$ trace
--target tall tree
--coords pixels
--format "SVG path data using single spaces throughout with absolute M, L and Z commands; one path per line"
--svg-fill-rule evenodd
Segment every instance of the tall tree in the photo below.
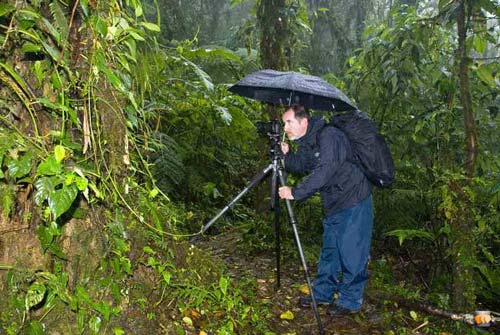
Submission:
M 290 68 L 289 58 L 287 56 L 291 53 L 289 40 L 290 34 L 286 12 L 288 5 L 286 0 L 262 0 L 257 3 L 258 8 L 257 13 L 257 22 L 260 32 L 260 45 L 261 63 L 264 68 L 279 70 L 286 70 Z
M 469 80 L 470 52 L 467 43 L 468 29 L 473 8 L 471 2 L 466 0 L 462 0 L 457 3 L 456 19 L 458 39 L 458 46 L 456 54 L 457 61 L 458 83 L 462 108 L 465 134 L 465 155 L 464 168 L 466 176 L 464 187 L 470 188 L 475 174 L 477 151 L 477 138 L 476 123 L 471 94 Z M 470 196 L 465 189 L 453 183 L 463 207 L 454 221 L 455 238 L 452 245 L 452 254 L 455 259 L 455 264 L 453 280 L 453 300 L 456 307 L 461 310 L 474 306 L 475 300 L 473 270 L 473 266 L 459 260 L 464 259 L 475 259 L 476 247 L 472 238 L 474 223 L 471 208 L 471 201 Z

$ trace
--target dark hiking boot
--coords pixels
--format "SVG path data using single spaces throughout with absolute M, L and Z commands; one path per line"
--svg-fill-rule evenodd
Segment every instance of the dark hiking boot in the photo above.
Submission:
M 312 307 L 312 300 L 311 296 L 304 296 L 299 298 L 299 303 L 300 307 L 306 307 L 304 308 Z M 320 300 L 316 299 L 316 302 L 317 306 L 320 306 L 328 305 L 332 302 Z
M 354 311 L 338 305 L 332 305 L 328 310 L 328 314 L 332 316 L 345 316 L 354 315 L 359 312 L 358 311 Z

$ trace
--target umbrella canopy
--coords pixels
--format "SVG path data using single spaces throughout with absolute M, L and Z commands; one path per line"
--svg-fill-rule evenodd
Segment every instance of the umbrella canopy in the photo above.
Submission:
M 229 88 L 230 91 L 239 95 L 253 99 L 274 104 L 284 105 L 301 104 L 311 109 L 329 111 L 343 111 L 356 109 L 356 107 L 345 95 L 342 91 L 318 77 L 294 72 L 283 72 L 272 70 L 261 70 L 248 75 Z

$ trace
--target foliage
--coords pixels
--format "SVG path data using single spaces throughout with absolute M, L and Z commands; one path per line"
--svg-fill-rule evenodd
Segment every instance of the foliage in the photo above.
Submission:
M 11 210 L 20 204 L 28 209 L 23 220 L 26 226 L 34 226 L 42 248 L 51 261 L 45 264 L 39 259 L 41 271 L 14 265 L 1 268 L 10 269 L 9 298 L 2 301 L 1 325 L 11 333 L 26 331 L 38 335 L 56 312 L 62 313 L 70 326 L 64 333 L 99 333 L 126 315 L 125 303 L 132 295 L 145 294 L 140 299 L 151 295 L 150 291 L 137 292 L 133 283 L 142 263 L 134 263 L 131 256 L 135 251 L 129 237 L 129 230 L 138 226 L 140 234 L 149 231 L 146 243 L 158 245 L 165 253 L 174 242 L 166 239 L 192 218 L 193 214 L 170 202 L 165 193 L 183 190 L 214 202 L 218 185 L 228 178 L 236 178 L 253 157 L 251 141 L 254 137 L 252 119 L 260 114 L 241 99 L 228 97 L 223 85 L 214 84 L 210 76 L 192 60 L 207 64 L 217 59 L 233 62 L 236 70 L 240 63 L 239 57 L 221 49 L 196 49 L 187 42 L 170 49 L 160 47 L 152 34 L 160 30 L 158 25 L 145 20 L 142 3 L 128 0 L 123 8 L 119 2 L 79 1 L 71 8 L 64 2 L 53 1 L 27 4 L 2 4 L 1 23 L 9 22 L 9 29 L 1 31 L 0 78 L 3 84 L 0 99 L 0 182 L 2 193 L 2 223 L 7 224 L 15 220 Z M 222 276 L 218 285 L 198 283 L 194 290 L 220 293 L 192 302 L 192 308 L 204 308 L 209 312 L 222 303 L 232 312 L 205 325 L 228 330 L 249 327 L 263 328 L 258 309 L 246 308 L 239 285 Z M 169 276 L 186 273 L 167 258 L 147 263 L 164 287 L 181 296 L 188 278 L 170 282 Z M 77 251 L 66 246 L 78 229 L 72 224 L 80 220 L 89 221 L 96 219 L 90 238 L 81 241 Z M 82 269 L 71 268 L 87 250 L 91 256 Z M 116 335 L 125 331 L 118 325 L 112 329 Z M 234 159 L 242 153 L 248 155 L 247 161 Z M 187 178 L 199 179 L 185 188 Z M 116 207 L 114 215 L 103 208 Z M 95 241 L 101 230 L 104 241 Z M 124 208 L 130 214 L 126 217 L 120 214 Z M 228 292 L 230 284 L 236 294 Z M 28 237 L 30 231 L 19 233 Z
M 400 242 L 408 243 L 407 238 L 420 237 L 418 241 L 410 243 L 409 248 L 425 253 L 421 246 L 432 246 L 434 267 L 448 268 L 451 246 L 458 237 L 453 227 L 456 218 L 464 213 L 464 206 L 471 210 L 474 222 L 472 244 L 490 251 L 491 239 L 498 235 L 497 208 L 491 205 L 491 195 L 497 182 L 498 168 L 498 151 L 490 148 L 494 141 L 489 133 L 494 129 L 498 132 L 499 120 L 497 116 L 489 112 L 494 105 L 499 92 L 499 85 L 494 85 L 480 72 L 498 68 L 498 63 L 478 58 L 471 65 L 471 88 L 474 101 L 480 142 L 479 152 L 479 170 L 470 187 L 461 186 L 465 177 L 462 148 L 464 141 L 463 121 L 455 81 L 455 60 L 452 50 L 456 49 L 456 41 L 452 31 L 438 18 L 419 17 L 409 8 L 394 13 L 394 26 L 381 24 L 368 30 L 366 34 L 366 47 L 350 60 L 349 80 L 352 84 L 351 88 L 359 98 L 359 105 L 370 112 L 373 118 L 378 121 L 391 144 L 397 165 L 398 181 L 390 194 L 382 194 L 377 199 L 377 217 L 382 218 L 379 223 L 380 231 L 399 238 Z M 477 280 L 487 285 L 489 292 L 495 291 L 481 269 L 492 266 L 498 268 L 498 255 L 490 254 L 489 259 L 481 255 L 462 257 L 460 261 L 475 268 Z M 490 37 L 480 34 L 473 34 L 470 41 Z M 469 204 L 463 200 L 465 192 L 470 200 Z M 446 269 L 436 273 L 446 275 Z M 433 285 L 438 283 L 440 279 L 435 277 Z M 481 295 L 483 291 L 478 288 L 476 293 Z

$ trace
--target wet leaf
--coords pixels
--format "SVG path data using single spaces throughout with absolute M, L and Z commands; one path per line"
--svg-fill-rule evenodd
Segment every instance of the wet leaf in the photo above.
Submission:
M 58 174 L 62 172 L 62 165 L 58 162 L 54 156 L 49 156 L 49 157 L 39 164 L 39 165 L 37 169 L 37 174 L 42 175 L 54 175 Z
M 185 317 L 184 316 L 182 320 L 183 322 L 183 323 L 189 326 L 193 326 L 193 322 L 191 318 L 186 316 Z
M 46 288 L 44 284 L 38 282 L 34 282 L 29 288 L 26 295 L 25 300 L 25 307 L 28 311 L 31 307 L 35 306 L 41 302 L 45 296 L 46 292 Z
M 93 316 L 89 321 L 88 323 L 89 327 L 93 333 L 98 334 L 101 326 L 102 321 L 100 317 L 96 316 Z
M 310 293 L 309 289 L 307 284 L 304 284 L 299 287 L 299 291 L 304 294 L 309 295 Z
M 66 155 L 66 151 L 64 147 L 60 145 L 56 145 L 54 149 L 54 155 L 57 162 L 59 163 L 64 159 Z
M 285 320 L 292 320 L 294 319 L 294 315 L 293 312 L 292 312 L 288 310 L 288 311 L 285 312 L 280 315 L 280 319 Z
M 160 31 L 160 27 L 157 25 L 153 23 L 147 22 L 141 22 L 140 24 L 146 28 L 147 29 L 151 31 L 158 32 Z
M 61 189 L 54 191 L 49 197 L 49 207 L 55 219 L 57 218 L 69 209 L 73 203 L 78 193 L 77 189 L 72 185 L 68 187 L 65 186 Z

